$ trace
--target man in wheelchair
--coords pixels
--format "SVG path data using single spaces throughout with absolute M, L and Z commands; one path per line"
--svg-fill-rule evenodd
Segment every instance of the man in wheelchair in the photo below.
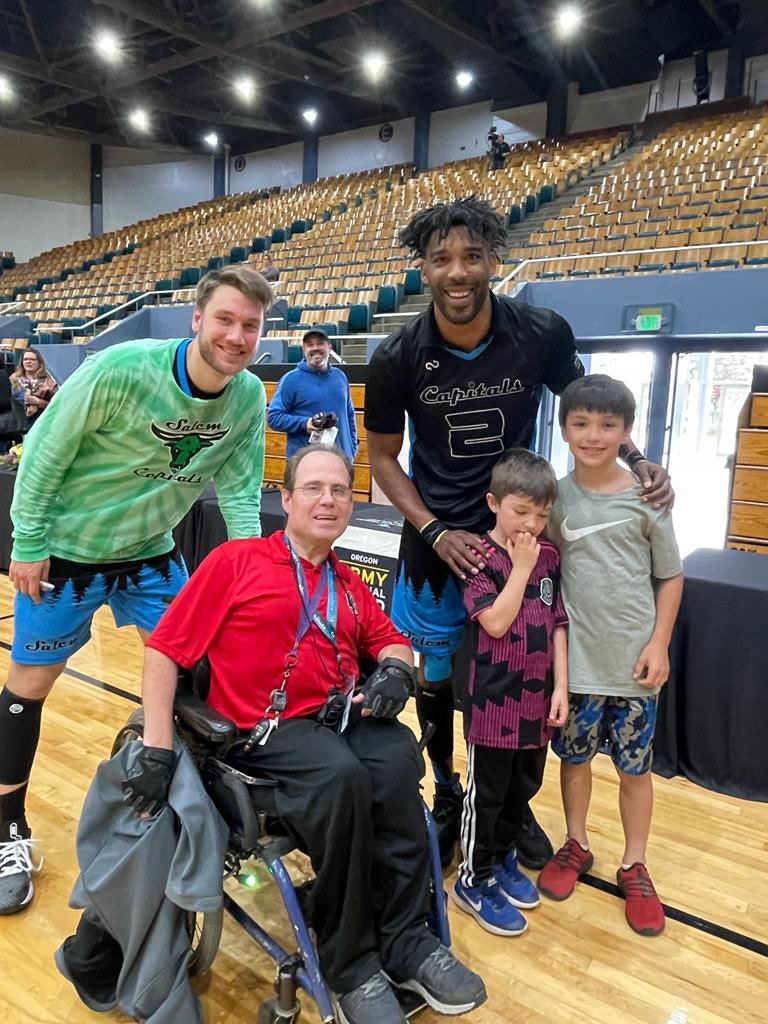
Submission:
M 319 959 L 327 983 L 336 996 L 340 1019 L 348 1024 L 404 1024 L 405 1018 L 389 981 L 420 994 L 438 1013 L 467 1013 L 487 998 L 482 980 L 453 957 L 430 930 L 429 849 L 419 785 L 425 766 L 412 731 L 396 720 L 411 694 L 414 670 L 411 647 L 380 608 L 363 582 L 337 559 L 330 547 L 348 526 L 352 509 L 352 464 L 339 450 L 313 446 L 301 449 L 287 462 L 282 499 L 287 518 L 285 530 L 265 539 L 231 540 L 212 551 L 175 599 L 148 641 L 143 678 L 144 746 L 132 776 L 123 783 L 127 800 L 140 813 L 163 805 L 173 772 L 173 706 L 178 666 L 190 668 L 206 653 L 212 670 L 208 703 L 239 726 L 239 738 L 228 751 L 227 762 L 247 774 L 266 772 L 280 780 L 274 792 L 276 808 L 292 839 L 309 854 L 316 877 L 309 899 L 308 916 L 316 934 Z M 360 687 L 360 659 L 371 659 L 379 664 Z

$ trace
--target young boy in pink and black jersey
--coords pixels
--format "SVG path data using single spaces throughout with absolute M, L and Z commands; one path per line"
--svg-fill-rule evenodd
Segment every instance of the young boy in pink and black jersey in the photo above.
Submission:
M 557 494 L 557 481 L 549 462 L 525 448 L 509 449 L 493 469 L 488 503 L 497 524 L 485 536 L 485 568 L 464 582 L 463 596 L 473 627 L 473 651 L 469 682 L 470 705 L 464 717 L 468 750 L 467 785 L 462 812 L 461 830 L 462 860 L 452 897 L 460 908 L 473 916 L 484 929 L 498 935 L 520 935 L 528 926 L 520 910 L 537 906 L 540 900 L 535 885 L 518 869 L 516 843 L 523 829 L 525 808 L 541 787 L 548 744 L 554 728 L 564 725 L 568 711 L 566 615 L 560 593 L 560 561 L 558 551 L 548 540 L 536 540 L 544 530 Z

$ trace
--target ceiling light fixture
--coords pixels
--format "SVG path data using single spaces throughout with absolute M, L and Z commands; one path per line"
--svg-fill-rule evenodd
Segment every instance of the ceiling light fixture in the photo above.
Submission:
M 367 73 L 373 80 L 377 80 L 382 74 L 386 67 L 387 63 L 386 58 L 379 52 L 370 52 L 363 57 L 363 65 Z
M 14 97 L 14 91 L 10 80 L 4 75 L 0 75 L 0 101 L 11 101 Z
M 557 13 L 555 23 L 555 33 L 562 39 L 570 38 L 581 26 L 583 22 L 583 13 L 578 7 L 572 6 L 564 6 Z
M 302 111 L 302 116 L 307 123 L 311 126 L 315 124 L 319 116 L 317 108 L 308 108 Z
M 211 131 L 203 137 L 203 141 L 212 149 L 216 149 L 219 144 L 219 136 L 215 131 Z
M 474 76 L 470 71 L 462 70 L 456 74 L 455 79 L 457 84 L 460 89 L 465 90 L 471 85 L 474 80 Z
M 150 120 L 146 110 L 142 108 L 135 108 L 129 115 L 128 119 L 133 128 L 141 132 L 148 132 L 150 129 Z
M 249 75 L 243 75 L 233 83 L 234 90 L 242 99 L 249 102 L 253 99 L 256 91 L 256 84 L 254 79 Z
M 109 30 L 103 30 L 98 32 L 94 40 L 94 46 L 98 54 L 105 60 L 109 62 L 115 62 L 121 57 L 122 53 L 119 39 L 113 31 Z

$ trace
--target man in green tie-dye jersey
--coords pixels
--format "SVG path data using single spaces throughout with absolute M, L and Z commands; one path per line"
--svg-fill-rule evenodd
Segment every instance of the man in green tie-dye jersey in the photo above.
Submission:
M 31 834 L 25 815 L 26 787 L 38 743 L 43 702 L 70 657 L 89 640 L 92 616 L 100 605 L 109 604 L 118 626 L 133 624 L 146 637 L 188 576 L 171 533 L 209 481 L 214 480 L 230 538 L 258 536 L 264 456 L 265 394 L 262 382 L 246 369 L 253 357 L 273 295 L 266 281 L 252 269 L 241 266 L 210 272 L 198 283 L 192 339 L 127 342 L 89 358 L 65 383 L 26 440 L 11 511 L 15 535 L 9 576 L 15 587 L 14 638 L 7 684 L 0 694 L 0 914 L 12 913 L 30 904 L 33 893 L 31 874 L 40 867 L 33 859 Z

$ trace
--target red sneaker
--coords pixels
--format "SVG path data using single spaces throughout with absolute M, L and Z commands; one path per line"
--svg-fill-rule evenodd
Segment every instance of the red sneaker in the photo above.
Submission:
M 635 863 L 625 870 L 620 868 L 617 873 L 618 887 L 625 900 L 625 916 L 630 927 L 639 934 L 649 936 L 659 935 L 664 929 L 665 925 L 664 911 L 645 865 L 641 863 Z
M 572 894 L 578 879 L 591 868 L 594 862 L 593 854 L 589 851 L 585 851 L 575 839 L 568 839 L 541 871 L 537 883 L 538 889 L 549 898 L 560 901 L 567 899 Z

